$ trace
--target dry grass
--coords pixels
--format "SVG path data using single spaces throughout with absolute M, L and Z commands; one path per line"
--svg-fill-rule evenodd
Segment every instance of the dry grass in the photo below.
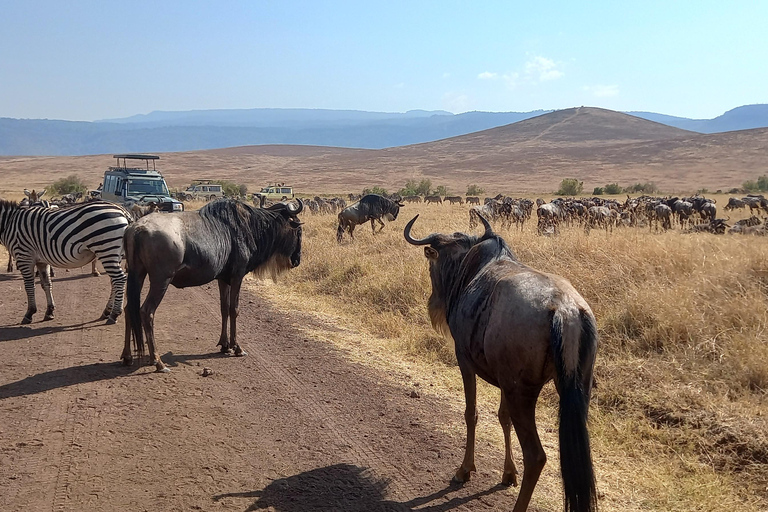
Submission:
M 591 426 L 603 510 L 766 510 L 768 506 L 768 420 L 765 413 L 768 385 L 768 296 L 768 241 L 762 238 L 702 235 L 652 234 L 644 230 L 618 230 L 612 234 L 567 229 L 557 238 L 537 237 L 532 223 L 522 232 L 503 232 L 520 259 L 536 268 L 568 277 L 593 306 L 601 334 Z M 356 242 L 335 243 L 335 217 L 305 215 L 305 248 L 302 265 L 285 276 L 273 301 L 326 316 L 346 333 L 345 349 L 356 352 L 348 333 L 360 332 L 359 358 L 410 362 L 407 372 L 421 371 L 421 377 L 454 396 L 457 410 L 463 407 L 453 351 L 428 323 L 425 306 L 431 288 L 422 251 L 402 240 L 402 225 L 415 213 L 422 214 L 414 229 L 416 237 L 433 232 L 467 231 L 467 215 L 464 207 L 407 207 L 402 218 L 374 238 L 368 225 L 359 227 Z M 538 422 L 551 464 L 544 474 L 533 501 L 546 508 L 557 508 L 559 492 L 554 414 L 557 398 L 550 385 L 542 396 Z M 493 416 L 498 394 L 487 386 L 483 390 L 485 432 L 499 430 Z M 485 434 L 495 444 L 500 444 L 500 433 Z M 462 428 L 458 413 L 455 428 Z

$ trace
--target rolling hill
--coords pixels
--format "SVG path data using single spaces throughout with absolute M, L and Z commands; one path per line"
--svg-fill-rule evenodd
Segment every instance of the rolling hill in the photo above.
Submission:
M 77 122 L 50 120 L 0 118 L 0 155 L 77 155 L 138 152 L 173 152 L 212 149 L 248 145 L 281 144 L 380 149 L 434 141 L 516 123 L 553 112 L 549 111 L 513 112 L 468 112 L 456 115 L 442 111 L 414 111 L 395 113 L 313 109 L 247 109 L 243 110 L 204 110 L 180 112 L 160 112 L 95 122 Z M 762 127 L 768 127 L 768 105 L 749 105 L 734 109 L 712 120 L 690 119 L 645 112 L 632 112 L 633 116 L 692 131 L 710 133 Z
M 434 186 L 444 184 L 454 193 L 464 193 L 468 184 L 477 184 L 489 192 L 540 194 L 553 192 L 563 178 L 576 178 L 585 182 L 585 192 L 614 181 L 624 186 L 640 182 L 654 182 L 664 192 L 691 192 L 705 188 L 712 191 L 740 186 L 742 182 L 768 172 L 768 128 L 713 134 L 700 134 L 674 128 L 609 110 L 582 107 L 553 112 L 510 125 L 427 143 L 375 150 L 309 146 L 266 145 L 163 154 L 159 165 L 172 187 L 182 187 L 197 178 L 225 179 L 247 184 L 251 190 L 271 182 L 282 181 L 291 183 L 297 191 L 311 193 L 335 193 L 356 192 L 374 185 L 397 191 L 409 179 L 429 178 Z M 45 186 L 61 176 L 78 174 L 95 186 L 112 160 L 111 155 L 79 157 L 1 157 L 2 192 Z

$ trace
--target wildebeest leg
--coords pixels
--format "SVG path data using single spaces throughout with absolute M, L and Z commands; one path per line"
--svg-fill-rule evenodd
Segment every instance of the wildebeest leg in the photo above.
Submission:
M 156 348 L 154 332 L 154 315 L 171 281 L 171 277 L 161 279 L 154 279 L 150 275 L 150 285 L 148 294 L 141 308 L 141 319 L 144 330 L 146 334 L 146 339 L 151 359 L 156 367 L 156 372 L 168 372 L 170 371 L 162 361 Z
M 466 406 L 465 411 L 465 420 L 467 428 L 467 435 L 464 459 L 461 465 L 458 469 L 454 477 L 457 482 L 465 482 L 469 481 L 472 471 L 477 471 L 474 460 L 475 440 L 475 433 L 478 417 L 476 405 L 476 375 L 468 368 L 461 367 L 461 371 L 464 389 Z
M 221 347 L 221 353 L 225 354 L 229 352 L 230 345 L 227 333 L 228 320 L 230 308 L 230 285 L 221 279 L 218 282 L 220 294 L 220 306 L 222 323 L 221 324 L 221 332 L 219 341 L 217 345 Z
M 41 286 L 45 293 L 47 301 L 47 307 L 44 320 L 50 320 L 54 319 L 54 312 L 55 306 L 52 294 L 51 286 L 50 271 L 51 267 L 47 264 L 43 262 L 38 262 L 36 265 L 40 278 Z
M 502 479 L 502 485 L 518 485 L 517 472 L 511 453 L 511 417 L 509 411 L 505 393 L 502 390 L 500 404 L 498 412 L 498 417 L 503 431 L 505 444 L 505 454 L 504 469 Z
M 380 225 L 379 230 L 379 232 L 381 232 L 385 226 L 385 223 L 379 218 L 376 219 Z
M 236 323 L 239 312 L 239 296 L 241 288 L 242 278 L 238 279 L 234 278 L 230 288 L 230 298 L 229 303 L 230 307 L 229 311 L 230 321 L 230 340 L 235 356 L 244 356 L 248 354 L 242 349 L 237 342 L 236 331 Z
M 546 463 L 546 455 L 541 444 L 538 434 L 535 421 L 535 409 L 540 389 L 533 389 L 529 387 L 522 387 L 513 391 L 505 391 L 508 407 L 515 430 L 523 452 L 524 471 L 520 491 L 513 512 L 525 512 L 542 470 Z
M 372 226 L 372 231 L 375 236 L 376 233 L 375 224 L 375 220 L 377 220 L 373 218 L 370 220 L 371 228 Z

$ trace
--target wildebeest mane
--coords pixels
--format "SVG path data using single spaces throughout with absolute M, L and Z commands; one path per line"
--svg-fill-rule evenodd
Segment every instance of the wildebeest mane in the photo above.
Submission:
M 289 237 L 279 236 L 288 228 L 298 227 L 298 222 L 287 204 L 279 203 L 265 209 L 256 208 L 237 200 L 223 198 L 208 203 L 197 212 L 205 221 L 218 226 L 228 237 L 233 245 L 233 251 L 247 259 L 247 271 L 256 273 L 260 277 L 271 276 L 274 280 L 277 274 L 291 267 L 290 262 L 284 252 L 290 248 L 285 245 L 293 240 Z

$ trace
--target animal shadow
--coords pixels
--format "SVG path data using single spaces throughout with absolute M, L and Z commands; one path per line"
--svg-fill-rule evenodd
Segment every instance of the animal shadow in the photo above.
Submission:
M 280 512 L 304 512 L 308 511 L 337 512 L 446 512 L 503 489 L 500 485 L 470 495 L 458 496 L 425 507 L 428 503 L 446 498 L 449 494 L 461 490 L 461 484 L 451 483 L 445 488 L 426 496 L 415 498 L 407 502 L 399 502 L 385 499 L 385 494 L 390 481 L 378 478 L 369 469 L 349 464 L 337 464 L 308 471 L 288 477 L 275 480 L 262 490 L 247 492 L 216 495 L 213 499 L 217 502 L 225 498 L 257 498 L 255 502 L 248 507 L 245 512 L 251 512 L 268 509 Z M 510 507 L 514 502 L 514 498 L 510 498 Z

